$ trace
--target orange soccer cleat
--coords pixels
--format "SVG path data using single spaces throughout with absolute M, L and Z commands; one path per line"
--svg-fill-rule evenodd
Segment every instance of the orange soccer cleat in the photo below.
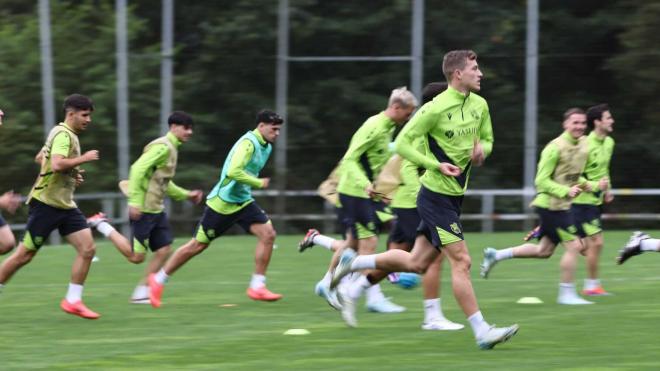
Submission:
M 60 305 L 61 309 L 67 313 L 88 319 L 98 319 L 101 315 L 86 307 L 81 300 L 74 303 L 70 303 L 65 299 L 63 299 Z
M 264 286 L 257 289 L 248 288 L 246 293 L 251 299 L 261 301 L 276 301 L 284 297 L 280 294 L 273 293 Z

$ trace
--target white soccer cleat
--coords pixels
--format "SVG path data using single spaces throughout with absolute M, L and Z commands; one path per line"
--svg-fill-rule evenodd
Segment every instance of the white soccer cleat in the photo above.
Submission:
M 483 252 L 483 261 L 480 266 L 480 274 L 482 278 L 487 279 L 490 271 L 494 266 L 497 262 L 496 258 L 496 254 L 497 250 L 490 247 L 486 247 Z
M 457 323 L 455 323 L 445 318 L 441 318 L 426 322 L 422 323 L 422 329 L 425 330 L 448 331 L 452 331 L 464 329 L 464 325 Z
M 559 304 L 566 305 L 585 305 L 594 304 L 594 302 L 586 300 L 576 295 L 574 296 L 559 296 L 557 300 L 558 305 Z
M 399 313 L 403 312 L 407 309 L 402 306 L 396 304 L 391 301 L 390 298 L 385 298 L 371 303 L 367 303 L 366 307 L 368 311 L 372 312 L 381 313 Z
M 638 255 L 642 253 L 641 246 L 641 242 L 645 239 L 651 238 L 648 234 L 640 231 L 637 231 L 632 234 L 624 248 L 620 250 L 619 255 L 617 258 L 617 263 L 620 265 L 633 256 Z
M 500 343 L 508 341 L 512 337 L 518 332 L 519 328 L 518 324 L 515 324 L 509 327 L 498 328 L 493 326 L 484 334 L 476 339 L 478 345 L 480 349 L 485 350 L 492 349 L 496 345 Z
M 330 285 L 330 289 L 334 290 L 340 282 L 344 276 L 348 275 L 351 271 L 351 266 L 357 255 L 352 249 L 346 248 L 341 255 L 339 262 L 333 273 Z
M 319 296 L 325 299 L 330 306 L 336 310 L 341 310 L 342 306 L 337 296 L 336 290 L 330 290 L 329 285 L 322 281 L 319 281 L 315 287 L 315 293 Z
M 347 285 L 342 285 L 337 289 L 338 297 L 340 301 L 342 306 L 341 313 L 343 319 L 347 326 L 354 328 L 358 326 L 356 315 L 356 302 L 350 296 L 347 289 Z
M 150 300 L 147 296 L 147 298 L 131 298 L 129 302 L 132 304 L 150 304 Z

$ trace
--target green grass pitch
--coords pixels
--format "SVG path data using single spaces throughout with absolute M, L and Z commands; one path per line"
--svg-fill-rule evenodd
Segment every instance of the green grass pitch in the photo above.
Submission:
M 254 237 L 246 236 L 219 238 L 210 248 L 181 269 L 167 284 L 161 309 L 129 304 L 128 299 L 144 267 L 128 264 L 107 242 L 98 242 L 99 262 L 93 264 L 84 292 L 85 304 L 102 314 L 101 320 L 89 321 L 63 313 L 58 306 L 66 290 L 73 253 L 72 247 L 47 247 L 7 285 L 0 295 L 0 369 L 97 370 L 309 370 L 326 369 L 330 370 L 513 369 L 629 370 L 660 369 L 657 347 L 660 324 L 660 254 L 649 253 L 633 258 L 621 267 L 613 262 L 618 249 L 627 239 L 629 232 L 607 232 L 601 268 L 604 285 L 615 296 L 594 298 L 597 305 L 570 307 L 556 305 L 560 247 L 550 260 L 520 260 L 500 262 L 487 281 L 477 277 L 482 250 L 487 244 L 501 248 L 521 241 L 522 233 L 466 234 L 473 261 L 473 282 L 485 320 L 499 325 L 520 324 L 520 332 L 512 340 L 489 351 L 480 351 L 451 291 L 448 265 L 443 273 L 442 302 L 446 316 L 467 326 L 459 332 L 422 331 L 420 327 L 423 317 L 420 288 L 405 291 L 384 281 L 384 293 L 409 309 L 403 314 L 368 314 L 361 302 L 358 314 L 360 328 L 350 329 L 343 324 L 339 314 L 313 293 L 315 283 L 323 276 L 330 254 L 319 246 L 300 254 L 295 247 L 300 236 L 279 236 L 268 274 L 269 288 L 286 296 L 276 303 L 253 302 L 244 294 L 253 266 Z M 523 305 L 514 303 L 523 296 L 537 296 L 545 302 L 539 305 Z M 312 332 L 304 336 L 284 336 L 285 330 L 300 327 Z M 578 271 L 579 288 L 585 275 L 583 258 Z

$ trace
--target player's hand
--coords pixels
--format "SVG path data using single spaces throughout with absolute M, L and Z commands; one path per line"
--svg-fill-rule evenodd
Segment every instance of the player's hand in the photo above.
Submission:
M 270 184 L 270 178 L 260 178 L 261 182 L 262 180 L 262 184 L 261 188 L 264 189 L 268 188 Z
M 610 192 L 605 191 L 607 192 L 604 193 L 604 197 L 603 201 L 606 203 L 611 203 L 614 199 L 614 195 Z
M 480 166 L 484 163 L 485 159 L 485 155 L 483 149 L 483 148 L 478 139 L 475 139 L 473 150 L 471 156 L 471 160 L 472 164 L 476 166 Z
M 443 162 L 441 163 L 440 163 L 438 168 L 442 174 L 455 177 L 460 175 L 461 174 L 461 170 L 459 167 L 449 163 Z
M 609 179 L 608 177 L 604 177 L 598 181 L 598 188 L 602 191 L 606 191 L 609 187 Z
M 139 220 L 141 218 L 142 214 L 142 213 L 137 207 L 128 205 L 129 217 L 129 219 L 135 221 Z
M 3 209 L 12 214 L 14 214 L 16 210 L 20 205 L 21 199 L 20 194 L 14 192 L 11 190 L 6 192 L 0 196 L 0 209 Z
M 80 169 L 76 172 L 75 179 L 75 183 L 76 187 L 79 187 L 84 182 L 84 178 L 83 174 L 85 171 L 84 169 Z
M 203 192 L 200 190 L 194 190 L 190 192 L 189 191 L 188 198 L 190 200 L 196 204 L 200 204 L 203 198 Z
M 582 191 L 582 190 L 581 186 L 577 185 L 575 185 L 570 188 L 567 196 L 570 198 L 574 198 L 578 196 Z
M 91 150 L 86 152 L 80 157 L 83 157 L 84 162 L 87 162 L 99 160 L 99 151 L 97 150 Z
M 579 185 L 582 191 L 590 192 L 594 190 L 589 182 L 584 182 L 584 183 Z
M 379 196 L 379 195 L 375 190 L 374 185 L 370 183 L 370 185 L 369 183 L 365 189 L 365 193 L 366 192 L 370 199 L 373 199 Z
M 4 115 L 4 113 L 1 109 L 0 111 L 0 126 L 2 126 L 3 122 L 2 120 Z

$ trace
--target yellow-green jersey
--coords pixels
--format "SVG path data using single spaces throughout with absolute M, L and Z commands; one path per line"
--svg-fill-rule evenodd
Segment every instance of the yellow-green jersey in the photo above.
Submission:
M 447 90 L 438 95 L 431 101 L 423 105 L 406 125 L 396 139 L 395 144 L 396 151 L 403 157 L 418 166 L 424 167 L 427 171 L 420 179 L 421 184 L 426 188 L 434 192 L 451 196 L 462 196 L 467 188 L 471 167 L 471 158 L 475 143 L 480 142 L 485 156 L 490 155 L 494 143 L 491 119 L 488 106 L 485 99 L 474 93 L 464 94 L 449 86 Z M 450 163 L 462 169 L 461 175 L 454 177 L 445 175 L 440 172 L 439 167 L 440 162 Z M 420 152 L 414 142 L 420 138 L 424 139 L 424 150 Z
M 141 156 L 132 165 L 130 170 L 129 179 L 128 204 L 138 208 L 141 212 L 154 214 L 162 212 L 164 208 L 164 198 L 166 194 L 174 200 L 186 200 L 189 191 L 176 185 L 172 180 L 175 175 L 178 157 L 178 148 L 182 142 L 173 134 L 169 131 L 165 136 L 158 138 L 146 145 Z
M 538 165 L 535 181 L 537 195 L 531 205 L 555 211 L 570 209 L 572 200 L 567 196 L 572 186 L 585 184 L 586 180 L 582 176 L 587 159 L 588 151 L 586 137 L 583 136 L 577 139 L 573 138 L 568 132 L 564 132 L 558 137 L 548 143 L 542 152 Z
M 615 143 L 611 136 L 600 137 L 593 131 L 587 136 L 588 153 L 588 157 L 583 174 L 583 176 L 590 184 L 592 192 L 583 192 L 573 200 L 573 204 L 582 204 L 600 206 L 603 202 L 604 193 L 599 189 L 598 184 L 600 180 L 606 176 L 609 180 L 610 174 L 609 169 Z M 607 188 L 611 188 L 611 183 Z
M 369 184 L 373 183 L 389 158 L 391 154 L 388 148 L 395 128 L 395 122 L 383 112 L 382 112 L 367 119 L 352 137 L 349 147 L 342 159 L 340 165 L 340 178 L 337 189 L 339 193 L 360 198 L 369 198 L 366 189 Z
M 51 130 L 41 151 L 42 158 L 41 163 L 40 172 L 34 185 L 28 197 L 27 203 L 34 198 L 50 206 L 61 209 L 70 209 L 77 208 L 76 204 L 73 200 L 73 196 L 76 186 L 76 178 L 79 171 L 79 167 L 75 167 L 62 172 L 53 172 L 51 163 L 53 155 L 60 155 L 66 158 L 72 158 L 79 157 L 81 153 L 79 141 L 78 137 L 74 130 L 64 123 L 60 123 Z

